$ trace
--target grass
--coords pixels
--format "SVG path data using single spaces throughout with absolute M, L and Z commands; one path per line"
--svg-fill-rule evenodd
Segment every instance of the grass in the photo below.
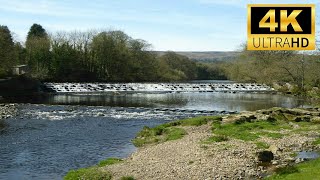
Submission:
M 296 152 L 294 152 L 290 154 L 290 157 L 294 157 L 293 158 L 298 156 L 298 153 Z
M 256 145 L 258 149 L 265 149 L 269 148 L 270 145 L 264 142 L 257 141 L 259 142 L 255 142 Z
M 276 133 L 266 132 L 271 130 L 273 131 L 277 131 L 284 128 L 287 128 L 287 124 L 281 123 L 277 121 L 265 121 L 255 120 L 257 121 L 249 122 L 245 122 L 239 123 L 239 121 L 235 123 L 224 124 L 218 123 L 220 122 L 213 123 L 213 133 L 222 136 L 230 137 L 231 138 L 240 139 L 246 141 L 252 141 L 256 140 L 261 136 L 266 136 L 274 138 L 279 138 L 283 136 L 279 133 Z
M 175 121 L 175 122 L 180 124 L 182 126 L 200 126 L 206 124 L 211 121 L 222 121 L 222 117 L 220 116 L 207 116 L 205 117 L 198 117 L 186 119 Z
M 175 127 L 171 127 L 166 125 L 161 125 L 153 128 L 145 127 L 144 126 L 143 130 L 139 132 L 136 138 L 132 140 L 133 144 L 138 147 L 145 146 L 143 145 L 157 143 L 173 140 L 179 139 L 183 137 L 186 133 L 187 132 L 183 129 Z
M 308 180 L 319 179 L 320 175 L 320 170 L 319 172 L 320 166 L 320 159 L 316 159 L 316 160 L 309 161 L 299 164 L 295 166 L 290 166 L 283 168 L 277 170 L 275 174 L 270 177 L 269 177 L 265 179 L 272 180 L 280 179 L 287 180 Z
M 98 164 L 98 167 L 101 167 L 114 164 L 122 162 L 123 160 L 116 158 L 108 158 L 108 159 L 100 161 Z
M 273 139 L 280 139 L 284 137 L 284 134 L 271 132 L 262 131 L 258 133 L 256 133 L 260 136 L 264 136 L 269 137 Z
M 186 133 L 187 132 L 183 129 L 179 128 L 169 128 L 164 131 L 166 135 L 165 140 L 165 141 L 169 141 L 179 139 L 183 137 Z
M 110 180 L 112 177 L 111 173 L 110 173 L 99 168 L 100 167 L 101 167 L 118 163 L 122 162 L 123 160 L 116 158 L 108 158 L 108 159 L 100 161 L 96 166 L 74 170 L 69 171 L 64 178 L 64 180 L 80 180 L 78 179 L 85 180 Z
M 216 135 L 218 136 L 213 136 L 208 138 L 208 139 L 203 142 L 205 143 L 209 143 L 220 142 L 227 141 L 230 139 L 228 137 L 220 135 Z
M 313 145 L 319 145 L 320 143 L 320 138 L 317 138 L 313 143 Z
M 200 126 L 204 124 L 206 124 L 210 121 L 220 121 L 222 120 L 221 116 L 206 116 L 202 117 L 199 117 L 175 121 L 164 124 L 151 128 L 146 126 L 137 134 L 136 138 L 132 140 L 133 144 L 138 147 L 145 146 L 143 145 L 158 143 L 182 138 L 186 133 L 184 129 L 176 127 L 177 126 Z
M 90 167 L 88 168 L 83 168 L 76 170 L 72 170 L 68 172 L 64 178 L 64 180 L 101 180 L 111 180 L 111 175 L 109 172 L 103 171 L 97 167 Z

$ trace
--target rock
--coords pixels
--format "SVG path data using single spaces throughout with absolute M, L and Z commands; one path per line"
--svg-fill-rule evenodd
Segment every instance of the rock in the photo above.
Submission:
M 289 125 L 294 129 L 298 129 L 300 126 L 297 124 L 290 122 L 289 121 Z
M 311 120 L 312 123 L 320 124 L 320 117 L 312 117 Z
M 311 120 L 310 116 L 297 116 L 299 117 L 295 117 L 293 120 L 296 122 L 310 122 Z
M 291 157 L 288 157 L 283 160 L 286 162 L 294 162 L 295 160 L 295 159 Z
M 101 112 L 100 112 L 96 115 L 100 116 L 104 116 L 105 115 Z
M 268 116 L 266 120 L 269 122 L 276 122 L 277 121 L 275 117 L 271 116 Z
M 272 163 L 272 165 L 278 165 L 279 163 L 279 161 L 275 160 L 273 160 Z
M 267 149 L 270 150 L 273 154 L 277 154 L 280 150 L 276 145 L 272 144 L 273 145 L 269 145 L 271 146 Z
M 297 158 L 295 161 L 295 163 L 300 163 L 306 161 L 302 158 Z
M 260 151 L 262 152 L 258 152 L 258 160 L 264 163 L 267 163 L 272 162 L 270 161 L 274 159 L 274 154 L 270 151 Z

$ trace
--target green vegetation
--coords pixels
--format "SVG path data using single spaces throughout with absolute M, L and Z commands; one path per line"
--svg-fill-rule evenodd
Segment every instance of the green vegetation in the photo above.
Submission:
M 33 78 L 46 81 L 65 82 L 87 82 L 91 81 L 124 82 L 165 81 L 177 81 L 199 79 L 220 79 L 225 77 L 218 66 L 206 63 L 194 62 L 187 57 L 173 52 L 159 53 L 152 51 L 151 46 L 148 42 L 140 39 L 135 39 L 121 31 L 99 31 L 95 30 L 84 32 L 72 31 L 74 32 L 59 32 L 48 34 L 46 30 L 39 24 L 33 24 L 30 28 L 25 43 L 25 48 L 20 42 L 14 42 L 10 31 L 7 26 L 0 26 L 0 78 L 12 75 L 11 67 L 20 64 L 25 64 L 29 65 L 30 73 L 29 75 Z
M 78 179 L 87 180 L 110 180 L 112 176 L 111 175 L 110 173 L 102 170 L 97 167 L 90 167 L 88 168 L 84 168 L 76 170 L 72 170 L 68 172 L 66 176 L 65 175 L 64 180 L 80 180 Z
M 186 133 L 185 129 L 174 127 L 177 126 L 199 126 L 205 124 L 206 124 L 210 121 L 221 121 L 221 117 L 219 116 L 207 116 L 203 117 L 199 117 L 175 121 L 160 125 L 152 128 L 148 127 L 144 127 L 137 135 L 135 139 L 132 140 L 133 144 L 138 147 L 148 144 L 157 143 L 173 140 L 179 139 L 183 137 Z
M 312 143 L 315 145 L 320 145 L 320 138 L 318 138 Z
M 10 72 L 10 67 L 16 63 L 17 58 L 15 58 L 14 49 L 14 44 L 13 39 L 11 35 L 10 31 L 7 26 L 2 26 L 0 25 L 0 67 L 0 78 L 4 77 L 6 74 Z
M 118 163 L 121 163 L 123 160 L 116 158 L 108 158 L 108 159 L 100 161 L 96 166 L 74 170 L 69 171 L 64 178 L 64 180 L 77 180 L 81 179 L 86 180 L 110 180 L 112 176 L 110 172 L 105 171 L 100 168 L 101 167 Z
M 119 180 L 135 180 L 135 178 L 131 176 L 124 176 L 126 177 L 121 177 L 121 179 Z
M 102 166 L 110 165 L 122 162 L 123 160 L 122 159 L 114 158 L 108 158 L 108 159 L 100 161 L 98 164 L 99 167 L 104 167 Z
M 298 153 L 296 152 L 294 152 L 290 154 L 290 157 L 297 157 Z
M 275 87 L 275 89 L 288 93 L 306 95 L 313 97 L 320 97 L 320 71 L 318 70 L 320 67 L 320 54 L 302 54 L 295 51 L 247 51 L 245 46 L 244 49 L 237 60 L 227 63 L 224 67 L 224 72 L 229 79 L 237 81 L 246 82 L 264 83 Z
M 320 177 L 320 170 L 319 172 L 320 166 L 320 159 L 316 159 L 316 160 L 309 161 L 299 164 L 295 166 L 290 166 L 278 169 L 275 174 L 270 177 L 269 177 L 265 179 L 272 180 L 280 179 L 287 180 L 285 179 L 296 180 L 302 180 L 300 179 L 308 180 L 317 179 L 317 177 Z
M 255 120 L 257 121 L 249 122 L 245 122 L 239 123 L 241 122 L 237 121 L 234 123 L 225 124 L 217 123 L 213 123 L 213 133 L 217 135 L 229 137 L 239 139 L 246 141 L 253 141 L 257 139 L 261 136 L 263 136 L 276 137 L 276 138 L 280 137 L 279 133 L 273 133 L 268 131 L 276 131 L 288 127 L 286 124 L 277 122 L 273 122 L 261 120 Z
M 266 144 L 268 143 L 257 141 L 259 142 L 255 142 L 256 145 L 258 149 L 265 149 L 269 148 L 269 144 Z
M 179 139 L 183 137 L 186 133 L 186 131 L 185 130 L 180 128 L 172 127 L 165 125 L 161 125 L 153 128 L 145 127 L 144 127 L 142 131 L 139 132 L 136 138 L 132 140 L 133 144 L 138 147 L 140 147 L 147 144 L 158 143 L 173 140 Z
M 222 118 L 221 116 L 206 116 L 204 117 L 197 117 L 186 119 L 175 121 L 171 123 L 168 124 L 171 124 L 185 126 L 200 126 L 204 124 L 206 124 L 211 121 L 215 121 L 219 122 L 223 119 Z

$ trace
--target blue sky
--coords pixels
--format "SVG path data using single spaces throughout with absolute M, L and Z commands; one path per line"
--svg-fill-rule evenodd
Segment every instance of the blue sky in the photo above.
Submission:
M 320 0 L 89 0 L 0 0 L 0 25 L 7 25 L 14 34 L 15 39 L 23 42 L 30 27 L 33 23 L 41 24 L 48 32 L 99 29 L 105 29 L 122 30 L 134 38 L 144 39 L 152 44 L 154 50 L 195 51 L 225 51 L 238 50 L 241 44 L 246 41 L 247 8 L 247 4 L 254 3 L 313 3 L 320 7 Z

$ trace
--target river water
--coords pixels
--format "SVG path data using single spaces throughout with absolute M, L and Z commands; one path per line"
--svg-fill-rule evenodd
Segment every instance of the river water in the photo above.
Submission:
M 24 103 L 19 106 L 19 116 L 5 120 L 6 127 L 0 130 L 0 179 L 60 179 L 70 170 L 94 165 L 101 160 L 111 157 L 125 158 L 136 149 L 130 141 L 143 126 L 153 126 L 177 119 L 205 115 L 212 115 L 219 114 L 223 111 L 234 111 L 255 110 L 277 106 L 286 107 L 299 107 L 304 105 L 304 101 L 290 96 L 267 94 L 231 93 L 171 93 L 155 94 L 140 93 L 136 94 L 71 94 L 49 95 L 44 97 L 17 99 L 12 99 L 8 101 Z

